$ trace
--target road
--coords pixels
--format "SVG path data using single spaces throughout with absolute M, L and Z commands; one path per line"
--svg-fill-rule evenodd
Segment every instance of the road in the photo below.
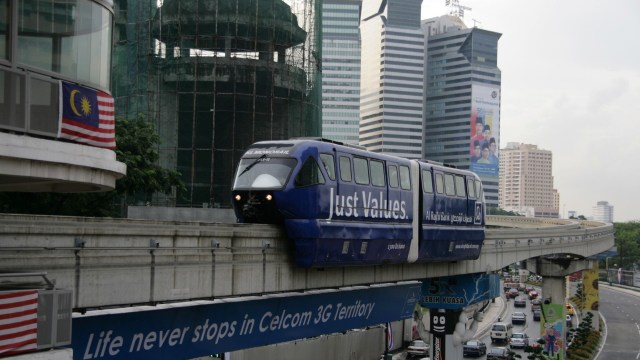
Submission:
M 618 288 L 606 286 L 600 286 L 600 305 L 599 310 L 605 320 L 607 329 L 607 336 L 606 343 L 596 360 L 640 359 L 640 294 L 622 290 Z

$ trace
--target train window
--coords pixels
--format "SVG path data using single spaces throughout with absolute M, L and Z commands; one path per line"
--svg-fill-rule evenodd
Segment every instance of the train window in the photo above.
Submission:
M 325 180 L 316 161 L 313 158 L 309 157 L 302 166 L 300 170 L 295 179 L 294 183 L 296 187 L 299 187 L 325 183 Z
M 475 188 L 473 179 L 467 179 L 467 184 L 469 199 L 475 199 Z
M 373 186 L 385 186 L 384 171 L 384 166 L 383 162 L 376 160 L 370 160 L 371 181 Z
M 478 200 L 483 200 L 483 195 L 482 190 L 481 181 L 477 180 L 475 181 L 476 187 L 476 196 Z
M 351 182 L 352 178 L 352 176 L 350 158 L 345 156 L 340 156 L 340 176 L 341 180 L 347 182 Z
M 426 193 L 433 193 L 433 184 L 431 172 L 427 170 L 423 170 L 422 173 L 422 181 L 423 191 Z
M 410 180 L 410 176 L 409 167 L 407 166 L 400 166 L 400 184 L 402 189 L 405 190 L 409 190 L 411 189 Z
M 362 158 L 354 157 L 353 160 L 355 180 L 356 184 L 369 185 L 369 174 L 368 163 L 366 159 Z
M 465 185 L 465 181 L 463 176 L 456 175 L 455 177 L 456 187 L 456 195 L 460 197 L 466 197 Z
M 436 191 L 439 195 L 440 194 L 444 193 L 444 183 L 442 174 L 437 173 L 436 176 Z
M 335 173 L 335 166 L 334 159 L 333 155 L 329 154 L 320 154 L 320 158 L 329 178 L 332 180 L 336 180 Z
M 456 195 L 454 179 L 454 176 L 451 174 L 445 174 L 444 176 L 445 194 L 449 196 L 453 196 Z
M 393 188 L 398 188 L 399 184 L 398 179 L 398 170 L 396 165 L 390 165 L 389 164 L 388 169 L 389 186 Z

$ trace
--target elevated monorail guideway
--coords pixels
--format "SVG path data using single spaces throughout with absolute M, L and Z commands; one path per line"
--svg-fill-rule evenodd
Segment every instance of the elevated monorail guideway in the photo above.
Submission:
M 515 262 L 542 256 L 569 254 L 574 257 L 588 257 L 610 249 L 614 244 L 613 225 L 598 222 L 499 216 L 487 216 L 487 231 L 478 260 L 314 269 L 300 268 L 293 263 L 291 245 L 280 227 L 272 225 L 246 224 L 219 224 L 211 223 L 0 214 L 0 272 L 46 272 L 59 288 L 74 290 L 73 308 L 84 309 L 198 299 L 204 299 L 332 288 L 425 279 L 434 277 L 493 272 Z
M 488 216 L 480 254 L 477 259 L 442 262 L 420 262 L 388 265 L 314 268 L 303 268 L 296 265 L 292 253 L 292 245 L 281 227 L 276 225 L 211 223 L 0 214 L 0 272 L 3 276 L 0 290 L 37 289 L 38 293 L 62 290 L 67 300 L 61 303 L 73 309 L 73 355 L 83 359 L 113 358 L 152 358 L 159 351 L 191 352 L 195 354 L 213 347 L 225 351 L 238 348 L 245 338 L 260 333 L 267 336 L 262 344 L 279 342 L 294 338 L 301 328 L 309 336 L 410 317 L 415 303 L 439 307 L 441 302 L 455 306 L 471 305 L 478 299 L 495 296 L 492 273 L 511 263 L 537 257 L 566 257 L 572 259 L 591 256 L 612 248 L 614 241 L 612 225 L 595 222 Z M 477 282 L 486 283 L 486 291 L 470 297 L 446 296 L 437 291 L 446 277 L 455 277 L 459 284 L 465 276 L 469 279 L 464 287 L 477 289 Z M 448 309 L 442 316 L 431 320 L 450 323 L 467 317 Z M 50 281 L 46 283 L 27 282 L 19 274 L 45 273 Z M 134 323 L 150 325 L 120 328 L 115 325 L 135 318 Z M 289 300 L 294 297 L 304 297 L 303 306 Z M 460 334 L 449 335 L 443 327 L 443 338 Z M 251 310 L 241 304 L 252 302 Z

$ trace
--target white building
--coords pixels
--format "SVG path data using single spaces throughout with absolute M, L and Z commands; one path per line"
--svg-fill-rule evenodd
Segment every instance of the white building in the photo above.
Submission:
M 614 214 L 614 207 L 606 201 L 598 201 L 596 206 L 594 206 L 592 212 L 593 216 L 593 220 L 601 221 L 606 222 L 612 223 Z
M 499 161 L 500 165 L 499 190 L 499 206 L 504 210 L 517 212 L 530 216 L 532 207 L 535 217 L 559 218 L 559 195 L 553 187 L 552 162 L 552 151 L 539 149 L 536 145 L 516 143 L 508 143 L 507 147 L 501 150 Z

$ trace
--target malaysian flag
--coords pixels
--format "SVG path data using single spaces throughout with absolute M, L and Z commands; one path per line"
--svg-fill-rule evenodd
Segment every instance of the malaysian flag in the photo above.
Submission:
M 112 149 L 116 148 L 115 139 L 114 101 L 112 96 L 104 92 L 95 90 L 61 81 L 60 98 L 61 105 L 60 124 L 58 137 L 98 147 Z
M 20 291 L 0 292 L 0 357 L 37 349 L 37 316 L 38 294 L 37 290 L 28 290 L 24 291 Z

